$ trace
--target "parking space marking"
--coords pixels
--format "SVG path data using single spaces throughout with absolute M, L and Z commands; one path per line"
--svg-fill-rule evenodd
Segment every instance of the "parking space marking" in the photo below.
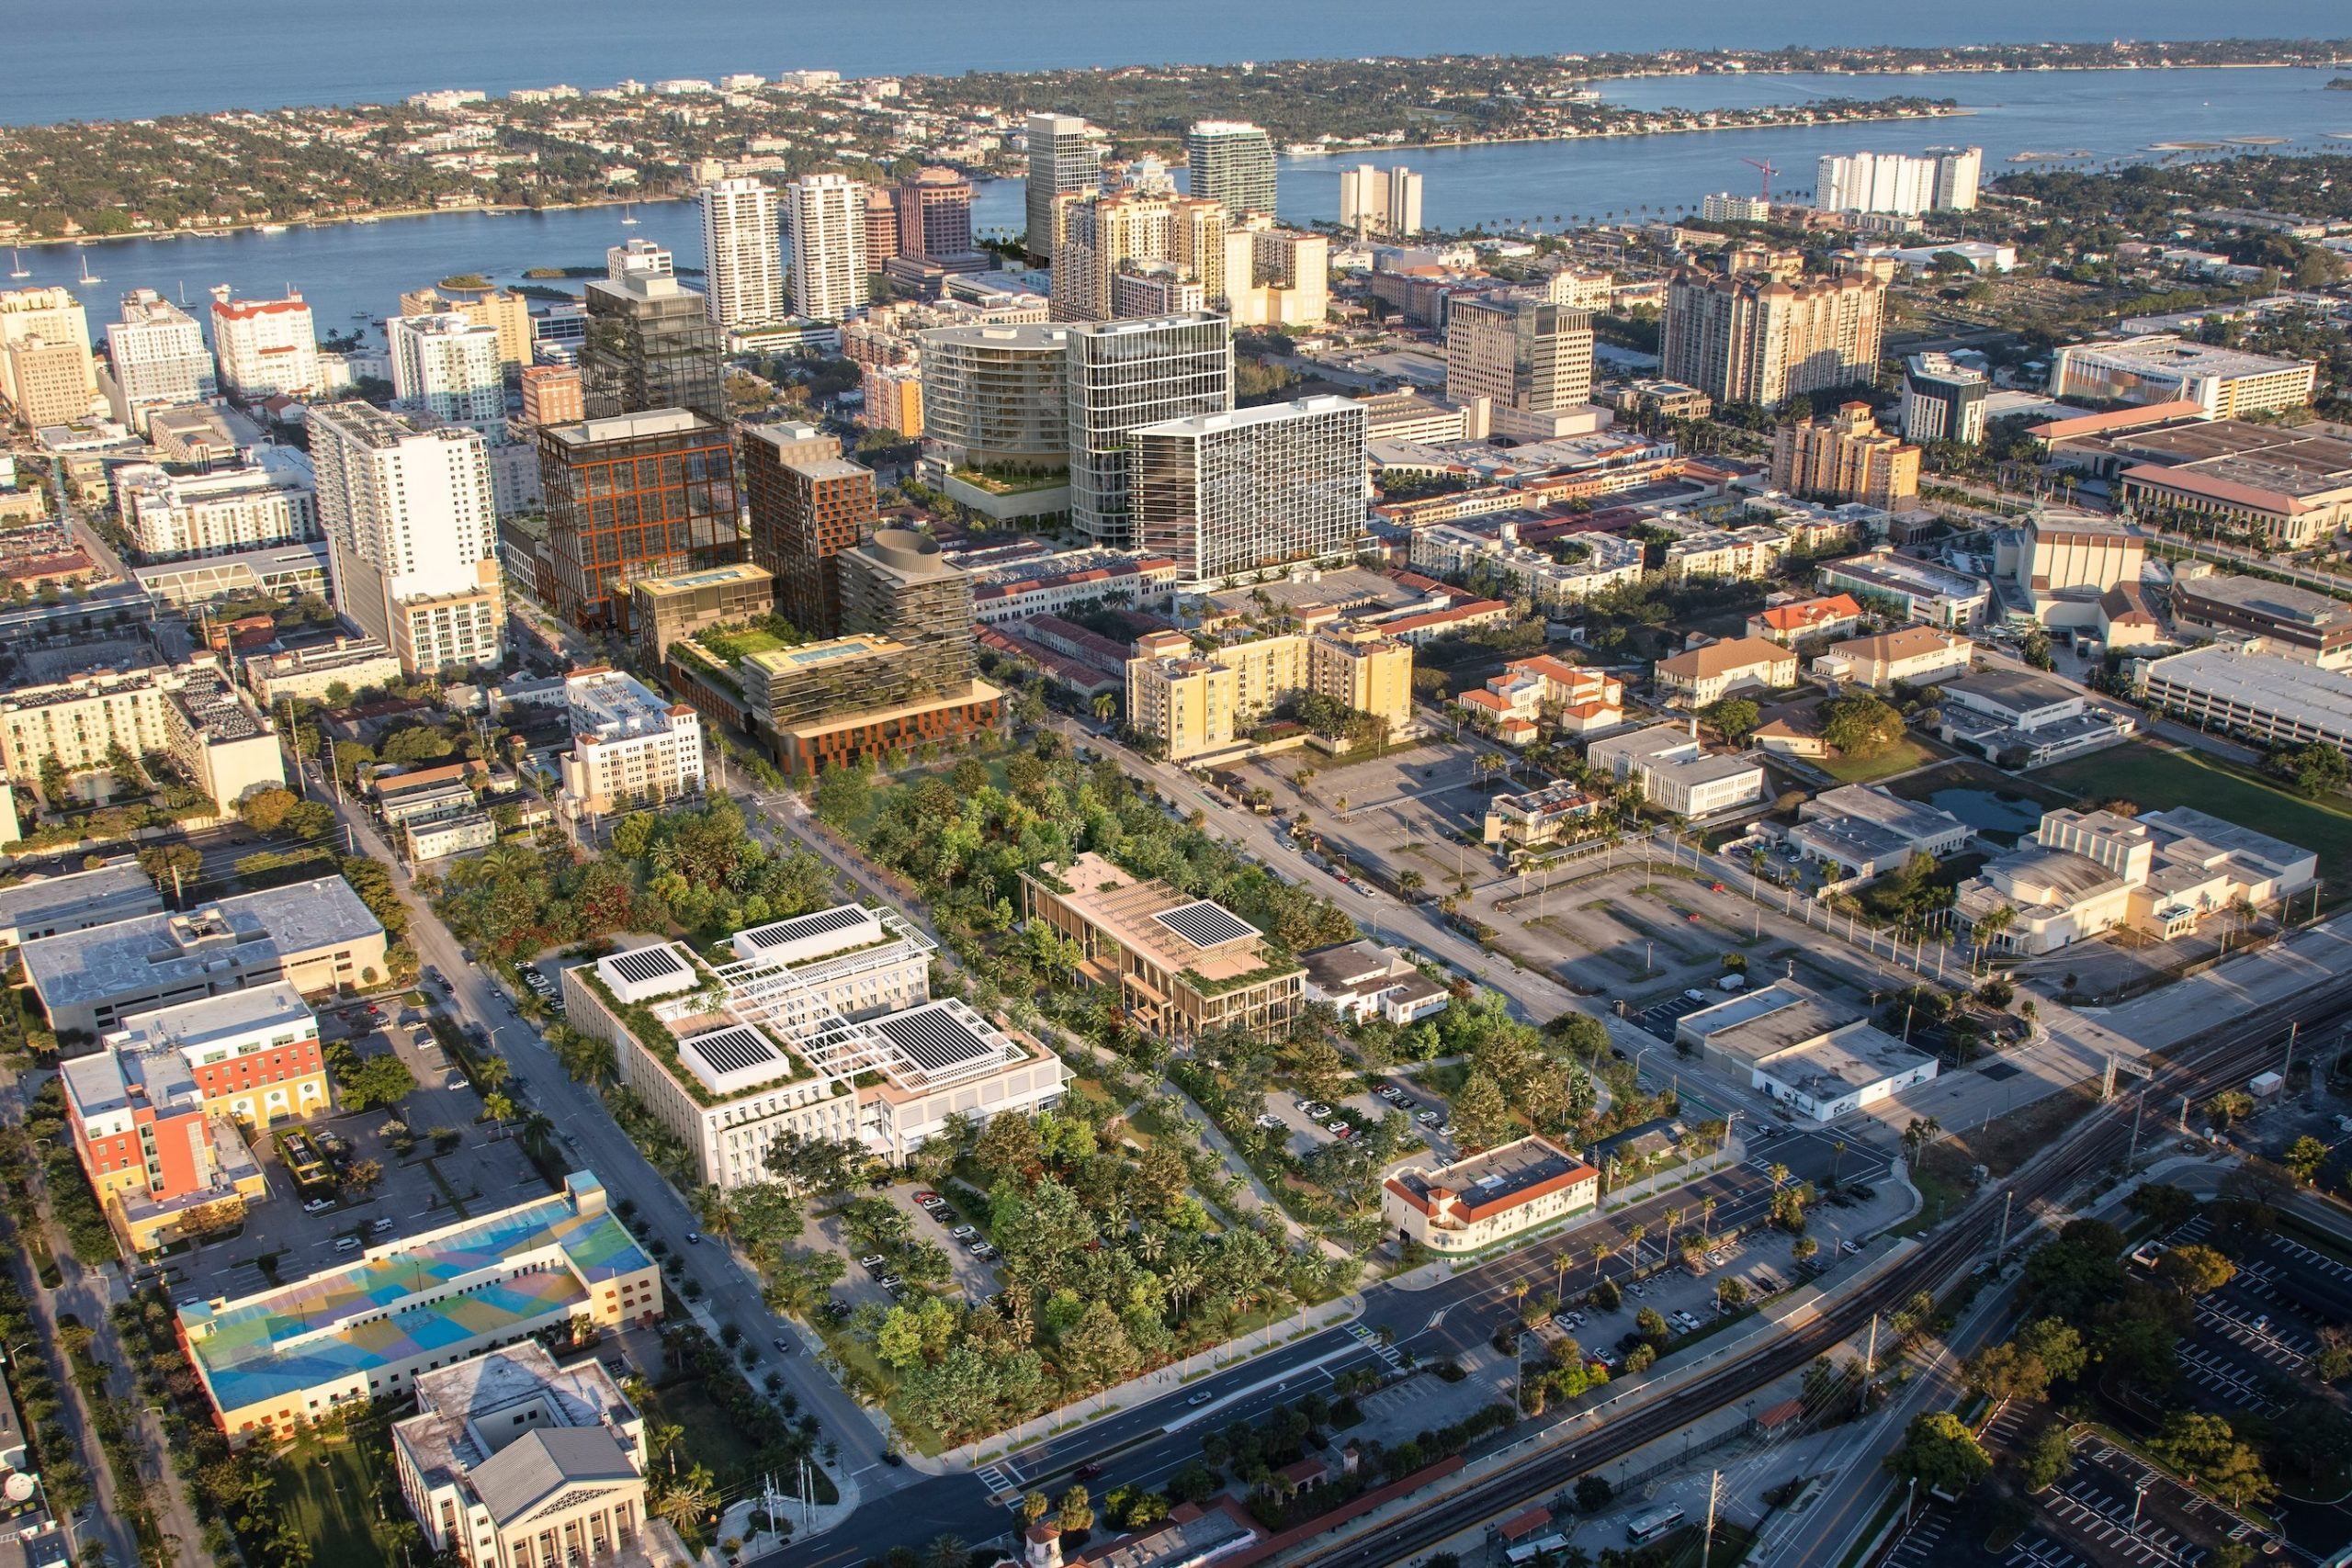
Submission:
M 2262 1415 L 2278 1415 L 2286 1406 L 2260 1391 L 2248 1373 L 2206 1348 L 2192 1343 L 2182 1343 L 2176 1351 L 2187 1376 L 2191 1382 Z

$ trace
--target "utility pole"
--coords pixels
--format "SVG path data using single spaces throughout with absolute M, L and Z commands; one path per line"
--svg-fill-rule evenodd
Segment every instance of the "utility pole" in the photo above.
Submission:
M 2285 1050 L 2285 1057 L 2281 1070 L 2281 1082 L 2290 1076 L 2293 1054 L 2299 1030 L 2299 1021 L 2290 1021 L 2290 1032 Z
M 2139 1135 L 2141 1117 L 2144 1103 L 2144 1090 L 2135 1096 L 2134 1114 L 2126 1167 L 2127 1175 L 2135 1167 L 2137 1140 Z
M 2014 1189 L 2010 1189 L 2006 1194 L 1998 1245 L 1996 1248 L 1996 1258 L 2005 1257 L 2011 1213 L 2014 1198 Z
M 1714 1528 L 1720 1489 L 1721 1472 L 1718 1469 L 1711 1472 L 1710 1489 L 1707 1506 L 1707 1517 L 1705 1533 L 1702 1539 L 1702 1568 L 1710 1568 L 1713 1535 Z
M 1875 1339 L 1879 1315 L 1873 1312 L 1870 1324 L 1866 1352 L 1864 1374 L 1859 1391 L 1858 1410 L 1867 1411 L 1869 1388 L 1875 1368 Z

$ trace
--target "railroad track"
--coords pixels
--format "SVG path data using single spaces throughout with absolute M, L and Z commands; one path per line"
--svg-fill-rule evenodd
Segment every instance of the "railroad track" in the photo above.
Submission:
M 1850 1337 L 1872 1317 L 1923 1290 L 1935 1291 L 1993 1239 L 2005 1193 L 2013 1193 L 2030 1216 L 2124 1156 L 2132 1131 L 2125 1096 L 2094 1111 L 2075 1134 L 2022 1169 L 2005 1188 L 1987 1187 L 1941 1233 L 1870 1286 L 1835 1303 L 1823 1315 L 1772 1345 L 1564 1447 L 1532 1456 L 1378 1533 L 1304 1551 L 1285 1560 L 1295 1568 L 1385 1568 L 1460 1532 L 1465 1522 L 1522 1507 L 1800 1369 Z M 2150 1080 L 2146 1092 L 2164 1103 L 2205 1097 L 2268 1066 L 2278 1056 L 2290 1013 L 2314 1038 L 2327 1027 L 2352 1021 L 2352 986 L 2342 986 L 2256 1015 L 2181 1051 Z M 2153 1136 L 2165 1136 L 2159 1113 Z

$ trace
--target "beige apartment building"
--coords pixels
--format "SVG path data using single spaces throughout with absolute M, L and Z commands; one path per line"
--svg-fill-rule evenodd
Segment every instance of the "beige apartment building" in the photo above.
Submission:
M 576 671 L 564 686 L 575 749 L 562 759 L 563 801 L 573 813 L 599 816 L 701 794 L 705 774 L 700 716 L 693 707 L 666 701 L 627 673 L 607 668 Z
M 1221 643 L 1199 651 L 1182 632 L 1158 632 L 1137 639 L 1126 669 L 1128 725 L 1162 744 L 1171 761 L 1227 750 L 1288 696 L 1302 690 L 1317 692 L 1387 720 L 1392 734 L 1402 732 L 1411 719 L 1411 646 L 1372 628 L 1337 626 L 1313 632 L 1287 632 Z
M 1484 397 L 1495 407 L 1536 412 L 1562 412 L 1589 402 L 1592 382 L 1593 334 L 1589 313 L 1533 297 L 1502 295 L 1454 299 L 1449 309 L 1445 344 L 1448 400 L 1460 406 Z
M 1793 284 L 1754 274 L 1733 276 L 1685 269 L 1670 284 L 1664 315 L 1660 376 L 1706 393 L 1717 404 L 1745 402 L 1771 407 L 1796 394 L 1850 386 L 1874 378 L 1881 353 L 1886 283 L 1860 274 Z
M 117 744 L 136 759 L 155 751 L 168 755 L 224 812 L 256 789 L 284 784 L 280 745 L 267 724 L 206 660 L 181 667 L 160 666 L 129 672 L 96 671 L 45 685 L 18 688 L 0 698 L 0 760 L 8 779 L 24 787 L 40 779 L 43 761 L 53 756 L 70 773 L 104 767 Z
M 91 408 L 87 384 L 91 367 L 88 349 L 65 341 L 51 341 L 34 334 L 6 344 L 0 353 L 6 362 L 5 379 L 17 417 L 30 429 L 70 423 L 88 416 Z
M 462 314 L 473 322 L 493 328 L 498 335 L 498 355 L 503 367 L 517 368 L 533 366 L 536 350 L 528 300 L 521 295 L 496 288 L 467 288 L 443 287 L 404 292 L 399 300 L 402 318 L 452 313 Z
M 1888 511 L 1907 509 L 1917 499 L 1922 453 L 1919 447 L 1879 429 L 1869 404 L 1858 401 L 1843 404 L 1834 415 L 1780 425 L 1775 431 L 1771 471 L 1772 488 L 1791 494 L 1834 502 L 1852 502 Z

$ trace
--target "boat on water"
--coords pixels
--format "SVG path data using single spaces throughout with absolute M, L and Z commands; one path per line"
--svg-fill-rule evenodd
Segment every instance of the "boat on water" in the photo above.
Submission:
M 288 231 L 288 225 L 270 223 L 256 225 L 255 231 L 260 234 L 268 235 L 281 234 Z
M 1288 143 L 1282 149 L 1283 155 L 1295 158 L 1315 157 L 1331 155 L 1332 149 L 1320 142 Z
M 639 225 L 639 220 L 634 214 L 632 206 L 625 206 L 624 216 L 621 221 L 622 226 L 628 227 Z
M 82 285 L 92 285 L 103 282 L 102 278 L 91 273 L 86 255 L 86 251 L 82 247 L 76 246 L 76 252 L 80 265 L 80 275 L 76 281 Z
M 22 265 L 20 250 L 11 247 L 12 267 L 9 275 L 12 279 L 21 279 L 30 276 L 30 271 Z

